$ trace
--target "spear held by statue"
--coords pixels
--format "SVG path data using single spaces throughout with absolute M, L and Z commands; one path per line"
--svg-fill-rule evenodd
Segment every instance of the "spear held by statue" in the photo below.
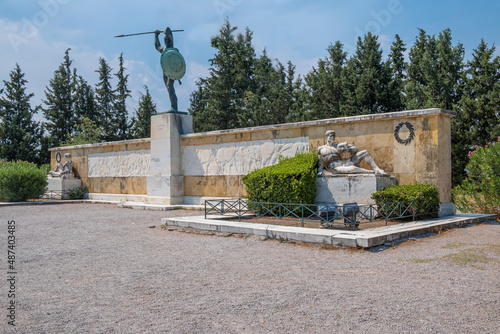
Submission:
M 149 34 L 153 34 L 157 31 L 152 31 L 150 32 L 146 32 L 138 33 L 128 34 L 113 36 L 116 37 L 126 37 L 140 35 Z M 170 30 L 173 32 L 181 32 L 185 30 L 183 30 Z

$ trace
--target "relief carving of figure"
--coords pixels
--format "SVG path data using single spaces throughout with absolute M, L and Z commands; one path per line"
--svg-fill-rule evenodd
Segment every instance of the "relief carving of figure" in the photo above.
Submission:
M 335 139 L 336 135 L 334 130 L 330 130 L 325 132 L 327 144 L 318 148 L 319 159 L 323 170 L 336 174 L 347 174 L 374 173 L 377 175 L 388 175 L 386 172 L 379 168 L 368 151 L 364 150 L 361 151 L 355 146 L 346 142 L 335 143 Z M 364 161 L 374 169 L 372 170 L 367 170 L 358 166 Z

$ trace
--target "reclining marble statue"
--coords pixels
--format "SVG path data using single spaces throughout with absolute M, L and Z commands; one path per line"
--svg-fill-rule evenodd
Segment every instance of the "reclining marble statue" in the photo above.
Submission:
M 71 176 L 71 162 L 70 157 L 72 156 L 68 153 L 67 152 L 64 156 L 66 160 L 64 164 L 60 163 L 61 162 L 57 163 L 56 167 L 53 171 L 49 171 L 48 177 L 51 178 L 58 178 L 65 179 Z
M 335 139 L 336 135 L 334 130 L 329 130 L 324 133 L 328 144 L 319 147 L 318 149 L 319 159 L 323 170 L 322 174 L 325 175 L 325 171 L 335 174 L 365 174 L 367 173 L 387 176 L 388 174 L 384 170 L 380 169 L 368 151 L 364 150 L 361 151 L 355 146 L 346 142 L 335 143 Z M 359 167 L 363 160 L 374 169 L 370 170 Z
M 82 180 L 76 176 L 73 172 L 71 157 L 70 153 L 65 153 L 64 157 L 66 161 L 62 164 L 59 151 L 56 155 L 56 159 L 58 161 L 54 170 L 49 172 L 47 176 L 47 187 L 46 192 L 43 197 L 51 199 L 70 199 L 69 195 L 71 190 L 78 187 L 81 187 L 82 183 Z

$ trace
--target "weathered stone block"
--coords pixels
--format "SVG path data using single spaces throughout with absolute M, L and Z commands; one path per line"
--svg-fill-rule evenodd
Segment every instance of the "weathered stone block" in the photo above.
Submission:
M 384 176 L 369 174 L 353 174 L 347 175 L 343 175 L 338 175 L 318 177 L 316 182 L 317 188 L 316 203 L 327 203 L 331 204 L 340 203 L 348 203 L 355 202 L 359 204 L 371 204 L 375 202 L 370 198 L 371 194 L 386 187 L 396 183 L 396 178 L 388 176 Z
M 71 179 L 51 178 L 48 179 L 47 193 L 48 197 L 54 198 L 65 199 L 69 199 L 68 192 L 73 189 L 81 186 L 81 179 Z

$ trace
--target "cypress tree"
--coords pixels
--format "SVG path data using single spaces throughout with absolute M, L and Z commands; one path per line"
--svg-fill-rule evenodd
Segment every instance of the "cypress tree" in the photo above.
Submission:
M 277 124 L 281 124 L 293 120 L 300 120 L 303 115 L 302 103 L 298 103 L 298 97 L 300 93 L 301 85 L 300 78 L 295 80 L 295 66 L 289 61 L 286 67 L 277 60 L 275 66 L 264 49 L 263 54 L 255 60 L 255 66 L 254 91 L 247 91 L 244 112 L 248 120 L 247 126 L 255 126 Z
M 267 55 L 266 49 L 264 50 L 262 55 L 256 59 L 254 64 L 255 82 L 252 86 L 247 87 L 246 95 L 244 100 L 245 106 L 242 110 L 241 114 L 238 115 L 238 123 L 244 127 L 273 124 L 273 114 L 276 110 L 273 107 L 274 94 L 279 80 L 278 74 L 273 65 L 271 60 Z
M 42 134 L 42 128 L 39 122 L 34 121 L 33 117 L 39 109 L 39 106 L 32 108 L 29 101 L 34 95 L 33 93 L 27 94 L 26 89 L 27 80 L 24 78 L 24 74 L 21 70 L 20 66 L 16 63 L 16 67 L 10 72 L 10 81 L 3 81 L 5 88 L 0 93 L 4 95 L 0 97 L 0 159 L 4 159 L 10 161 L 21 160 L 31 162 L 40 163 L 39 146 Z
M 75 114 L 73 106 L 75 90 L 71 67 L 72 61 L 69 57 L 69 53 L 70 49 L 66 49 L 64 60 L 59 67 L 54 73 L 54 77 L 50 81 L 48 86 L 45 91 L 46 99 L 43 101 L 46 107 L 42 109 L 44 116 L 47 121 L 44 125 L 49 134 L 50 140 L 50 145 L 54 146 L 58 146 L 70 136 L 74 132 L 75 126 Z
M 82 76 L 78 76 L 74 73 L 76 91 L 75 92 L 75 101 L 74 103 L 75 115 L 78 120 L 84 117 L 90 120 L 96 124 L 99 120 L 99 116 L 97 112 L 96 107 L 94 92 L 92 86 L 88 84 L 86 80 L 84 80 Z
M 126 106 L 126 100 L 130 95 L 130 91 L 127 86 L 128 79 L 129 75 L 125 75 L 125 70 L 123 56 L 123 52 L 119 58 L 119 70 L 115 75 L 118 81 L 116 90 L 114 92 L 115 97 L 114 110 L 114 140 L 123 140 L 128 139 L 129 135 L 129 129 L 130 125 L 127 118 L 128 114 Z
M 390 100 L 392 95 L 389 91 L 389 87 L 391 80 L 391 74 L 389 65 L 382 60 L 382 51 L 378 42 L 378 36 L 374 35 L 369 32 L 362 40 L 359 36 L 355 54 L 347 63 L 346 69 L 343 74 L 343 95 L 347 98 L 341 109 L 342 113 L 347 116 L 349 115 L 368 114 L 392 111 L 389 107 L 394 103 Z
M 276 117 L 273 122 L 273 124 L 284 123 L 288 122 L 301 121 L 305 120 L 304 117 L 303 88 L 301 76 L 295 77 L 295 72 L 296 66 L 289 60 L 286 67 L 278 61 L 278 72 L 280 80 L 280 85 L 277 89 L 277 97 L 275 100 L 277 104 L 276 109 Z
M 157 113 L 156 104 L 153 102 L 147 86 L 145 86 L 146 93 L 141 95 L 139 102 L 139 106 L 136 112 L 136 116 L 132 120 L 132 131 L 134 138 L 150 138 L 151 120 L 151 116 L 156 115 Z
M 425 31 L 421 29 L 414 46 L 410 49 L 410 62 L 408 65 L 408 78 L 406 83 L 407 107 L 410 109 L 415 109 L 437 107 L 450 110 L 454 110 L 461 98 L 463 86 L 462 78 L 463 76 L 463 62 L 464 52 L 462 44 L 452 45 L 451 29 L 446 29 L 440 33 L 438 37 L 426 35 Z
M 252 38 L 252 32 L 246 28 L 245 34 L 238 34 L 235 39 L 234 34 L 237 29 L 226 20 L 220 29 L 218 35 L 212 38 L 211 45 L 218 51 L 210 61 L 211 66 L 208 78 L 202 79 L 197 82 L 198 90 L 191 95 L 191 105 L 190 112 L 193 116 L 193 124 L 195 131 L 207 131 L 221 129 L 227 129 L 240 127 L 242 122 L 249 120 L 241 115 L 244 115 L 246 93 L 254 91 L 254 70 L 255 52 L 251 44 Z M 204 92 L 202 102 L 195 101 L 201 97 L 200 92 Z
M 321 119 L 339 117 L 341 116 L 341 106 L 343 98 L 342 72 L 346 63 L 347 54 L 343 49 L 343 44 L 338 41 L 334 45 L 330 45 L 327 50 L 329 55 L 325 58 L 318 61 L 317 69 L 315 68 L 305 76 L 306 90 L 305 102 L 308 109 L 307 119 Z
M 95 72 L 99 73 L 99 81 L 96 87 L 95 91 L 97 110 L 99 116 L 99 120 L 98 124 L 102 125 L 103 132 L 106 139 L 110 138 L 111 139 L 115 138 L 114 112 L 113 114 L 115 97 L 110 83 L 112 70 L 104 58 L 99 58 L 99 69 Z
M 407 50 L 404 43 L 398 34 L 394 36 L 396 40 L 392 43 L 391 47 L 391 51 L 389 55 L 389 64 L 391 71 L 392 79 L 389 85 L 389 91 L 391 94 L 391 103 L 390 107 L 389 107 L 391 111 L 397 111 L 404 110 L 405 106 L 405 102 L 404 87 L 406 76 L 406 65 L 404 57 L 404 52 Z
M 464 170 L 468 162 L 468 153 L 474 145 L 483 146 L 489 142 L 496 141 L 500 134 L 500 57 L 494 57 L 496 46 L 488 47 L 486 42 L 482 39 L 479 45 L 474 51 L 471 59 L 466 63 L 466 75 L 464 91 L 460 104 L 463 110 L 457 110 L 457 116 L 452 119 L 452 151 L 453 185 L 460 184 L 466 174 Z
M 408 109 L 418 109 L 427 107 L 427 99 L 425 89 L 427 83 L 424 66 L 424 59 L 426 51 L 428 47 L 430 37 L 426 33 L 423 29 L 419 29 L 419 33 L 414 44 L 410 50 L 409 55 L 409 63 L 407 67 L 407 80 L 405 89 L 406 95 L 406 105 Z

